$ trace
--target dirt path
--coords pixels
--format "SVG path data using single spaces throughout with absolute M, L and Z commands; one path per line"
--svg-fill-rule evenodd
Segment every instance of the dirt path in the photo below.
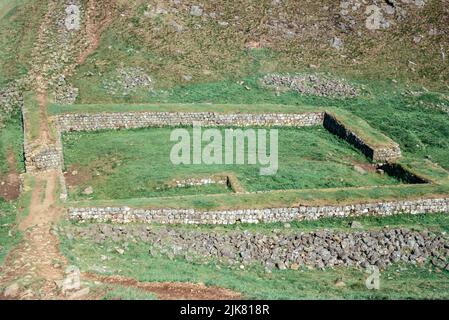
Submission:
M 158 299 L 163 300 L 238 300 L 242 298 L 240 294 L 227 289 L 216 287 L 207 287 L 202 284 L 198 284 L 175 282 L 140 282 L 133 279 L 120 276 L 101 276 L 88 273 L 84 273 L 83 278 L 88 280 L 100 282 L 103 284 L 108 284 L 117 285 L 139 289 L 156 295 Z
M 19 286 L 28 287 L 28 290 L 19 290 L 15 298 L 26 299 L 50 299 L 61 298 L 58 287 L 55 281 L 64 279 L 64 274 L 62 268 L 66 263 L 66 259 L 61 254 L 59 250 L 59 240 L 52 232 L 52 227 L 58 220 L 61 216 L 61 210 L 55 206 L 56 194 L 56 189 L 58 181 L 58 172 L 55 170 L 36 175 L 35 186 L 32 193 L 28 216 L 19 224 L 19 230 L 23 232 L 24 236 L 23 240 L 8 256 L 4 264 L 0 270 L 0 285 L 5 286 L 16 282 Z
M 98 47 L 100 43 L 101 35 L 111 22 L 112 20 L 112 11 L 107 11 L 105 15 L 99 21 L 95 22 L 94 15 L 100 10 L 97 10 L 97 5 L 95 0 L 87 0 L 86 21 L 86 31 L 87 35 L 88 45 L 87 49 L 82 51 L 78 59 L 78 65 L 84 64 L 86 60 Z
M 16 158 L 12 150 L 10 148 L 7 153 L 8 174 L 4 175 L 0 174 L 0 196 L 7 200 L 14 200 L 18 198 L 20 194 L 20 182 L 19 175 L 17 171 L 16 164 L 17 163 Z

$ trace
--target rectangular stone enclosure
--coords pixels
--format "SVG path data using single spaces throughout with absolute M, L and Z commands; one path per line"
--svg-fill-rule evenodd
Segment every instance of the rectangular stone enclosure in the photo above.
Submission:
M 317 112 L 287 113 L 269 113 L 265 114 L 247 113 L 183 112 L 122 112 L 86 113 L 67 113 L 53 116 L 58 132 L 58 141 L 54 148 L 57 152 L 46 150 L 33 161 L 29 158 L 27 163 L 39 163 L 38 167 L 45 168 L 56 165 L 61 167 L 62 151 L 60 139 L 60 132 L 83 131 L 93 131 L 111 129 L 128 129 L 133 128 L 190 126 L 194 123 L 207 127 L 222 127 L 226 126 L 243 127 L 253 126 L 262 127 L 283 127 L 322 126 L 332 133 L 352 144 L 376 164 L 387 166 L 401 158 L 401 152 L 399 145 L 379 132 L 380 139 L 371 139 L 349 121 L 343 121 L 331 111 L 321 111 Z M 69 219 L 79 221 L 109 221 L 121 223 L 134 222 L 178 223 L 199 224 L 205 223 L 216 224 L 231 224 L 239 222 L 251 223 L 284 221 L 365 215 L 388 215 L 402 213 L 413 213 L 449 212 L 449 201 L 446 197 L 408 200 L 367 202 L 347 205 L 330 205 L 281 207 L 260 209 L 208 210 L 200 210 L 191 208 L 179 209 L 169 209 L 134 208 L 119 206 L 77 206 L 74 202 L 68 207 Z M 417 183 L 428 182 L 412 176 L 411 180 Z M 398 167 L 391 167 L 393 172 L 399 171 Z M 401 174 L 410 175 L 401 168 Z

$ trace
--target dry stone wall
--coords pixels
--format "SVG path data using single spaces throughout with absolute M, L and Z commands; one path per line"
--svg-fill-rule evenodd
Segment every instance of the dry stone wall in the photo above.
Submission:
M 390 161 L 397 159 L 401 157 L 401 152 L 400 148 L 398 144 L 394 143 L 389 146 L 381 147 L 381 148 L 372 146 L 361 138 L 355 133 L 338 121 L 335 117 L 328 113 L 326 113 L 323 120 L 323 124 L 326 129 L 332 133 L 344 139 L 357 148 L 368 157 L 372 159 L 373 161 L 382 163 Z
M 26 118 L 28 117 L 25 105 L 22 105 L 23 128 L 24 132 L 24 153 L 26 172 L 31 173 L 53 169 L 62 168 L 63 155 L 62 154 L 62 146 L 59 131 L 57 134 L 56 142 L 51 144 L 41 145 L 40 140 L 30 141 L 27 136 L 28 131 Z
M 59 168 L 61 165 L 61 151 L 54 144 L 49 146 L 45 146 L 41 148 L 36 149 L 32 148 L 29 152 L 25 152 L 26 168 L 27 172 L 31 173 L 39 171 L 42 171 Z
M 279 126 L 311 126 L 322 125 L 324 114 L 323 112 L 317 112 L 290 114 L 275 113 L 265 114 L 231 114 L 208 112 L 123 112 L 119 113 L 79 114 L 65 114 L 57 116 L 57 121 L 62 132 L 73 131 L 92 131 L 108 129 L 121 129 L 151 127 L 176 126 L 187 126 L 197 122 L 204 126 Z
M 126 223 L 136 222 L 144 223 L 179 224 L 234 224 L 238 222 L 247 223 L 286 222 L 297 220 L 314 220 L 326 217 L 344 217 L 370 215 L 381 216 L 386 216 L 403 213 L 413 214 L 424 213 L 436 213 L 440 212 L 449 213 L 449 198 L 440 198 L 436 199 L 424 199 L 365 203 L 346 205 L 301 206 L 286 208 L 272 208 L 260 209 L 203 211 L 192 209 L 147 209 L 124 207 L 99 207 L 77 208 L 73 207 L 68 210 L 69 219 L 84 222 L 103 222 Z

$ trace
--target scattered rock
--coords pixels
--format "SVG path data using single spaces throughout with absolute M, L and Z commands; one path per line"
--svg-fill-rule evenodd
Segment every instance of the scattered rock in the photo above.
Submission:
M 363 227 L 363 225 L 358 221 L 352 221 L 351 224 L 351 228 L 356 229 L 362 229 Z
M 203 10 L 200 6 L 196 5 L 191 6 L 190 15 L 194 16 L 199 17 L 203 15 Z
M 69 298 L 72 299 L 79 299 L 89 294 L 90 290 L 87 286 L 86 288 L 81 289 L 69 295 Z
M 293 263 L 290 265 L 290 269 L 294 270 L 298 270 L 299 268 L 299 264 L 295 263 Z
M 169 22 L 171 23 L 170 24 L 176 31 L 176 32 L 180 33 L 181 32 L 184 30 L 184 27 L 180 24 L 173 20 Z
M 263 84 L 272 87 L 278 91 L 287 90 L 295 91 L 301 94 L 328 97 L 357 97 L 360 93 L 360 89 L 350 85 L 346 81 L 319 74 L 267 74 L 262 80 Z
M 343 46 L 343 42 L 340 38 L 336 37 L 332 38 L 330 42 L 332 47 L 338 50 L 340 50 Z
M 344 283 L 341 279 L 337 279 L 334 284 L 336 287 L 344 287 L 346 286 L 345 281 Z
M 17 283 L 13 283 L 4 290 L 4 296 L 7 297 L 16 297 L 18 295 L 20 288 L 18 284 Z
M 280 270 L 286 270 L 287 268 L 284 262 L 280 261 L 276 263 L 276 267 Z
M 354 165 L 353 167 L 356 172 L 358 172 L 358 173 L 363 175 L 367 173 L 367 171 L 363 168 L 357 165 Z
M 117 69 L 114 75 L 107 79 L 103 80 L 103 86 L 108 92 L 113 95 L 120 95 L 125 96 L 130 94 L 134 92 L 139 89 L 152 89 L 152 80 L 149 75 L 146 74 L 142 68 L 136 67 L 123 67 Z
M 89 195 L 93 194 L 93 188 L 91 186 L 87 187 L 86 189 L 84 189 L 82 193 L 85 195 Z

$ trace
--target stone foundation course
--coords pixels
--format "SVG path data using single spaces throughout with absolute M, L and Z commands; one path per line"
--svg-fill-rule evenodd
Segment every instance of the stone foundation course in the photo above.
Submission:
M 68 209 L 69 220 L 85 222 L 142 223 L 177 224 L 219 224 L 254 223 L 287 222 L 297 220 L 315 220 L 320 218 L 365 216 L 369 215 L 380 216 L 386 216 L 404 213 L 408 214 L 429 213 L 449 213 L 449 198 L 441 198 L 437 199 L 429 199 L 394 201 L 379 202 L 345 205 L 301 206 L 288 208 L 245 209 L 239 210 L 231 210 L 201 211 L 193 209 L 147 209 L 124 207 L 72 207 Z

